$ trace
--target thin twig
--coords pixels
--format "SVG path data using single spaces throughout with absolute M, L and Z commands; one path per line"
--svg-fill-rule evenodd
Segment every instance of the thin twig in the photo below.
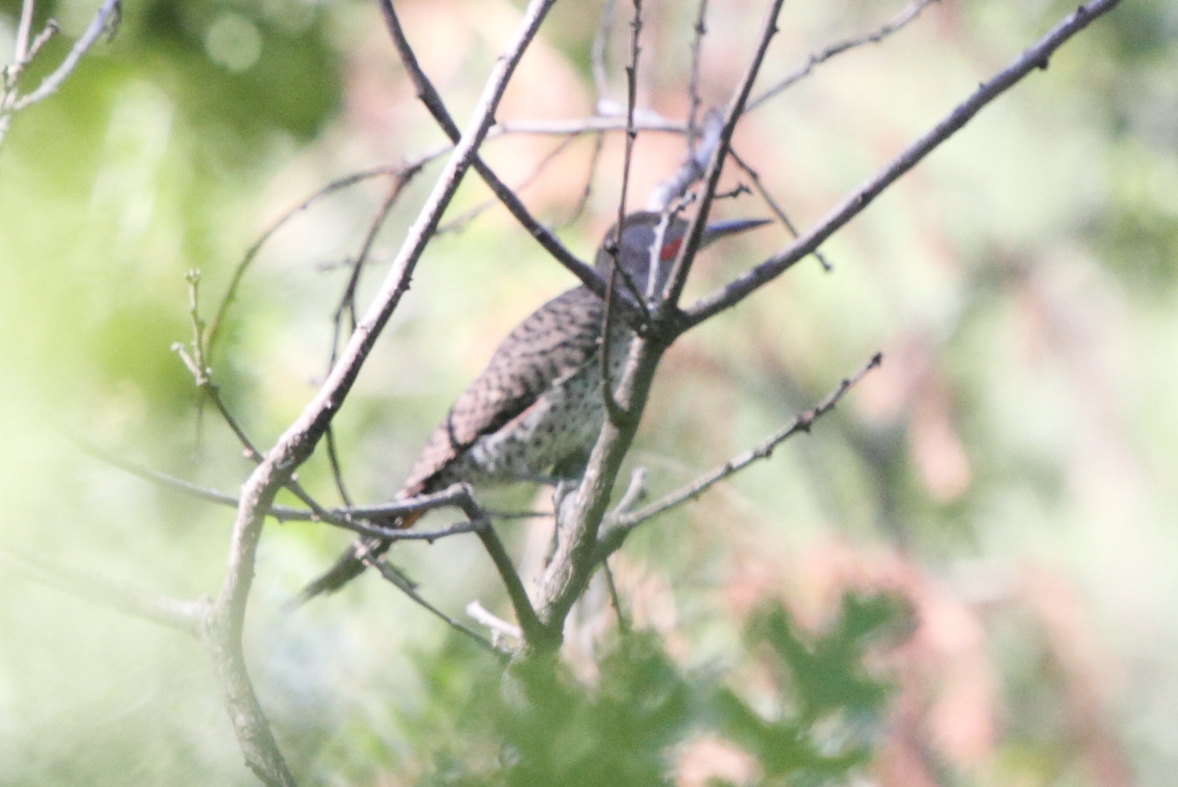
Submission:
M 500 657 L 503 655 L 492 642 L 448 615 L 421 596 L 411 583 L 407 582 L 404 576 L 397 570 L 385 561 L 375 558 L 363 553 L 360 558 L 367 565 L 376 569 L 382 577 L 396 587 L 413 601 L 443 621 L 454 629 L 464 634 L 488 650 Z
M 114 29 L 120 14 L 120 0 L 104 0 L 81 37 L 77 39 L 62 62 L 53 72 L 46 76 L 35 90 L 17 100 L 12 107 L 13 112 L 19 111 L 52 95 L 63 83 L 85 54 L 105 31 L 113 37 Z
M 576 136 L 568 136 L 562 140 L 547 153 L 525 178 L 518 182 L 513 189 L 517 194 L 523 192 L 541 176 L 551 162 L 562 153 L 576 140 Z M 444 234 L 452 232 L 461 232 L 471 221 L 496 204 L 497 200 L 493 198 L 482 202 L 442 225 L 438 228 L 438 234 Z
M 752 181 L 757 192 L 782 224 L 786 227 L 792 237 L 797 238 L 799 233 L 794 224 L 784 211 L 768 192 L 757 171 L 750 166 L 740 157 L 735 149 L 730 149 L 730 154 L 739 167 L 747 174 Z M 820 249 L 815 249 L 813 254 L 826 272 L 832 271 L 833 267 Z
M 14 568 L 39 583 L 53 587 L 91 602 L 101 603 L 129 615 L 163 625 L 199 637 L 209 606 L 208 600 L 185 600 L 154 593 L 147 593 L 87 572 L 67 568 L 42 556 L 4 545 L 0 550 L 0 556 Z
M 656 317 L 667 326 L 678 321 L 678 303 L 701 242 L 730 142 L 764 58 L 770 42 L 777 31 L 777 18 L 784 0 L 774 0 L 766 14 L 754 52 L 724 114 L 724 121 L 718 142 L 712 154 L 698 195 L 699 204 L 688 226 L 682 243 L 671 269 Z
M 616 290 L 619 273 L 623 276 L 629 289 L 638 304 L 644 304 L 645 300 L 619 258 L 624 246 L 624 223 L 634 144 L 637 134 L 634 128 L 634 115 L 637 92 L 637 74 L 641 49 L 642 11 L 641 0 L 633 0 L 634 13 L 631 21 L 630 60 L 625 70 L 627 81 L 626 131 L 622 177 L 617 213 L 616 232 L 613 237 L 607 237 L 605 248 L 610 258 L 610 268 L 601 333 L 599 360 L 600 364 L 601 394 L 609 421 L 615 425 L 621 425 L 630 415 L 616 400 L 611 379 L 611 326 L 616 300 Z
M 617 110 L 617 104 L 610 99 L 606 60 L 612 28 L 613 17 L 617 0 L 606 0 L 603 6 L 597 31 L 591 49 L 591 61 L 596 97 L 594 108 L 597 115 L 611 115 Z
M 234 301 L 242 280 L 263 246 L 271 237 L 289 221 L 321 200 L 339 191 L 373 178 L 390 176 L 408 179 L 419 172 L 426 164 L 451 150 L 452 146 L 442 145 L 416 158 L 410 163 L 383 166 L 345 176 L 331 182 L 286 212 L 270 225 L 246 252 L 236 268 L 209 328 L 206 346 L 210 356 L 215 352 L 229 308 Z
M 633 123 L 628 123 L 625 116 L 595 116 L 587 118 L 566 120 L 516 121 L 503 121 L 493 128 L 494 133 L 487 135 L 489 139 L 508 134 L 560 135 L 595 133 L 613 131 L 625 131 L 631 128 L 637 131 L 682 134 L 687 132 L 686 124 L 663 118 L 651 110 L 647 109 L 636 114 Z
M 522 640 L 522 633 L 521 628 L 502 619 L 485 609 L 478 600 L 472 600 L 465 608 L 466 613 L 482 625 L 497 633 L 505 634 L 518 641 Z
M 687 147 L 689 158 L 693 158 L 693 153 L 699 140 L 700 132 L 698 122 L 702 99 L 699 91 L 702 44 L 707 31 L 706 24 L 707 8 L 708 4 L 707 0 L 699 0 L 690 48 L 691 56 L 691 65 L 688 85 L 689 107 L 687 127 Z
M 631 630 L 630 624 L 623 610 L 619 593 L 617 589 L 612 570 L 610 568 L 607 560 L 603 560 L 601 564 L 611 602 L 615 612 L 619 633 L 620 635 L 625 636 L 629 634 Z
M 809 230 L 790 245 L 725 286 L 698 300 L 684 311 L 683 331 L 736 304 L 816 249 L 835 232 L 860 213 L 884 190 L 923 159 L 926 155 L 959 130 L 984 107 L 1034 70 L 1046 68 L 1052 54 L 1067 41 L 1099 17 L 1116 7 L 1122 0 L 1094 0 L 1080 6 L 1035 43 L 1022 52 L 1010 65 L 979 86 L 974 93 L 925 134 L 885 165 Z
M 588 204 L 592 191 L 593 182 L 604 146 L 604 133 L 596 133 L 594 139 L 594 148 L 590 158 L 584 187 L 575 206 L 567 218 L 561 222 L 560 227 L 566 227 L 576 222 L 583 214 Z
M 492 191 L 523 226 L 551 255 L 599 297 L 605 297 L 606 283 L 593 268 L 572 255 L 554 235 L 534 218 L 521 201 L 480 157 L 477 148 L 472 152 L 471 165 Z M 408 73 L 416 88 L 420 99 L 450 140 L 459 139 L 459 130 L 434 86 L 422 69 L 405 35 L 391 0 L 379 0 L 379 6 L 394 44 Z M 636 310 L 624 304 L 623 310 L 631 324 L 639 325 L 639 316 Z
M 30 49 L 29 44 L 31 33 L 31 27 L 35 4 L 34 0 L 22 0 L 21 14 L 15 41 L 13 64 L 18 67 L 22 67 L 28 62 Z
M 868 373 L 882 363 L 882 354 L 876 353 L 867 364 L 851 377 L 842 380 L 836 388 L 814 408 L 794 418 L 789 424 L 754 447 L 732 458 L 679 489 L 640 509 L 616 516 L 602 535 L 598 545 L 597 559 L 603 560 L 619 548 L 632 530 L 643 522 L 666 511 L 696 498 L 708 489 L 758 460 L 768 459 L 779 444 L 800 432 L 808 432 L 816 420 L 835 408 L 844 395 Z
M 785 90 L 810 74 L 816 67 L 838 55 L 865 45 L 878 42 L 901 29 L 916 18 L 930 4 L 940 0 L 912 0 L 896 17 L 873 32 L 832 44 L 821 51 L 810 55 L 806 63 L 777 82 L 748 103 L 746 111 L 750 112 L 771 98 Z

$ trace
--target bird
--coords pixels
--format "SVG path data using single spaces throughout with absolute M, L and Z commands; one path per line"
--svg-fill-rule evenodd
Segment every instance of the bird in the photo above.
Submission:
M 603 299 L 582 285 L 554 297 L 530 314 L 501 341 L 483 371 L 460 393 L 419 454 L 395 500 L 436 492 L 458 482 L 476 485 L 579 477 L 605 417 L 600 351 L 606 305 Z M 630 280 L 617 279 L 615 296 L 653 303 L 665 284 L 687 230 L 687 222 L 679 216 L 638 211 L 622 218 L 620 235 L 615 223 L 597 250 L 594 268 L 607 281 L 615 258 Z M 294 600 L 294 606 L 339 588 L 365 571 L 364 557 L 381 557 L 392 543 L 379 537 L 361 536 L 354 541 L 329 570 L 305 587 Z M 618 380 L 633 331 L 619 318 L 613 318 L 608 346 L 612 380 Z M 715 222 L 704 227 L 700 248 L 716 240 L 768 223 L 764 218 Z M 390 529 L 410 528 L 423 514 L 418 512 L 394 517 L 379 524 Z

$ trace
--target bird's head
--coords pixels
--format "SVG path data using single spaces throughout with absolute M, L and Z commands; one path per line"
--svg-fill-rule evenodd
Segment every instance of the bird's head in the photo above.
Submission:
M 678 254 L 688 227 L 688 221 L 678 216 L 667 216 L 653 212 L 636 212 L 625 217 L 622 224 L 621 240 L 617 248 L 617 259 L 647 300 L 651 300 L 665 286 L 673 262 Z M 766 219 L 720 221 L 708 224 L 704 230 L 700 245 L 701 249 L 721 238 L 761 226 L 771 221 Z M 595 268 L 599 274 L 608 279 L 613 257 L 609 248 L 618 236 L 616 223 L 607 233 L 596 255 Z M 619 286 L 618 291 L 623 292 L 625 287 Z

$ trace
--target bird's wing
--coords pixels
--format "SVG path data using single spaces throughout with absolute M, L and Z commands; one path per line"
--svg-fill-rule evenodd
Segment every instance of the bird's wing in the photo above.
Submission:
M 568 291 L 547 302 L 524 320 L 501 342 L 484 370 L 458 397 L 444 419 L 436 428 L 420 454 L 405 484 L 406 493 L 415 494 L 428 490 L 430 479 L 483 435 L 493 432 L 529 407 L 557 381 L 578 369 L 595 354 L 600 337 L 604 307 L 600 299 L 583 286 Z

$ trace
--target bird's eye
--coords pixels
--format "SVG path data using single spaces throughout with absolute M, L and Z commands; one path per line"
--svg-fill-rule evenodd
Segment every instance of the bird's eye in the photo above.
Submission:
M 665 262 L 672 259 L 678 252 L 682 242 L 682 238 L 676 238 L 665 243 L 660 252 L 660 262 Z

